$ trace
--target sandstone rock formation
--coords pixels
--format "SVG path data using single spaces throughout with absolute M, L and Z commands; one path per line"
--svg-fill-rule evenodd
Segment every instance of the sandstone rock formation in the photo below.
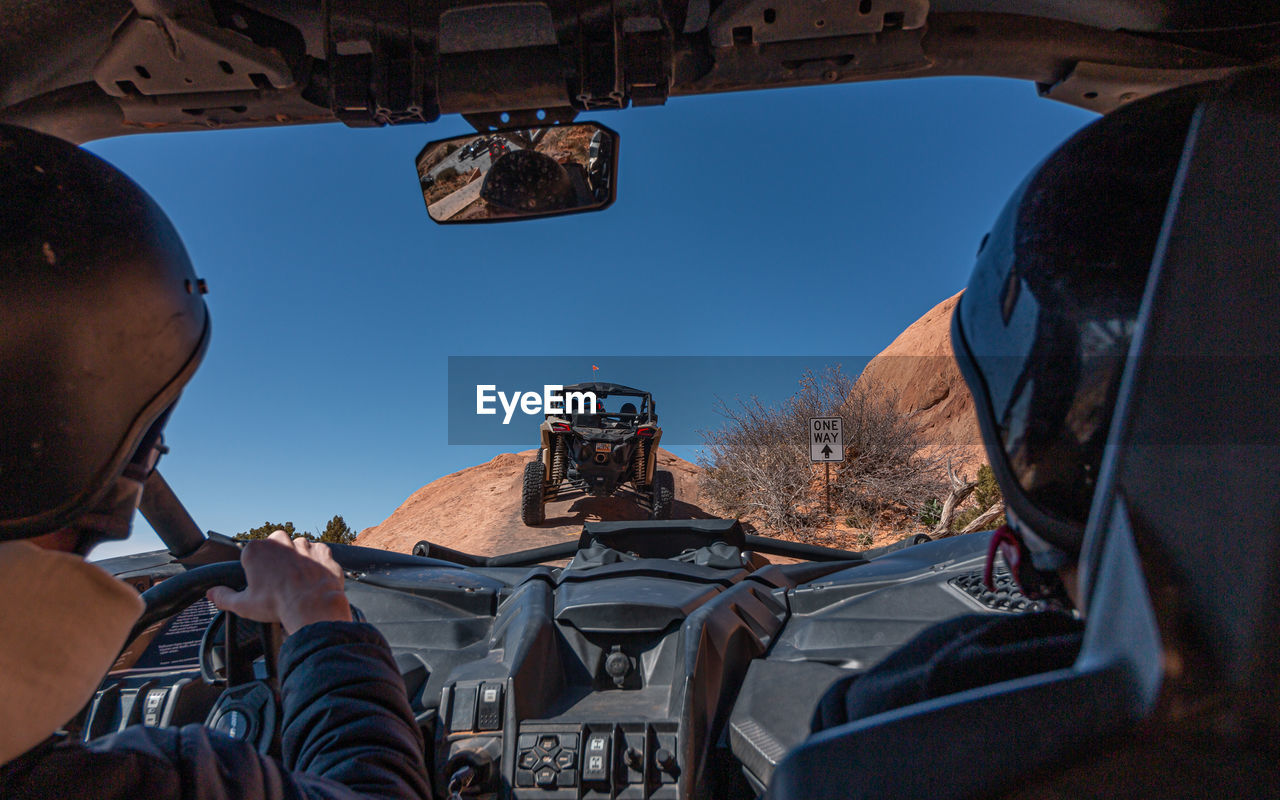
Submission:
M 950 336 L 951 316 L 960 297 L 959 292 L 934 307 L 894 339 L 892 343 L 868 364 L 859 380 L 872 380 L 897 392 L 899 406 L 905 412 L 916 415 L 925 436 L 930 441 L 957 446 L 957 466 L 974 469 L 987 460 L 983 450 L 972 398 L 954 360 Z

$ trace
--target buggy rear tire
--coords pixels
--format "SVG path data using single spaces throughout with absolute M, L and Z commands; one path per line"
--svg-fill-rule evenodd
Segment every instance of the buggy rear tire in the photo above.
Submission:
M 650 518 L 656 520 L 670 520 L 675 500 L 675 490 L 674 477 L 671 472 L 663 470 L 655 470 L 652 489 Z
M 524 470 L 521 505 L 521 514 L 522 522 L 527 526 L 536 526 L 542 524 L 545 520 L 544 480 L 546 471 L 542 459 L 527 463 Z

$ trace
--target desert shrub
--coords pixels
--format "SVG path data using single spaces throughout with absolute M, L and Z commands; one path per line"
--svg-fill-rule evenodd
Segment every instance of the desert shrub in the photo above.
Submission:
M 976 479 L 976 485 L 970 498 L 965 507 L 957 512 L 952 521 L 951 530 L 956 531 L 962 530 L 970 523 L 994 504 L 1002 501 L 1002 494 L 990 465 L 984 464 L 979 468 Z M 1002 515 L 991 523 L 992 528 L 1005 523 Z
M 802 376 L 797 394 L 775 406 L 764 406 L 757 397 L 731 404 L 721 402 L 718 410 L 726 422 L 720 429 L 703 433 L 703 488 L 714 505 L 733 515 L 755 514 L 769 531 L 802 535 L 831 521 L 825 511 L 822 466 L 810 463 L 808 448 L 808 418 L 823 416 L 841 416 L 845 435 L 845 462 L 832 465 L 832 512 L 854 519 L 870 519 L 888 507 L 918 513 L 945 490 L 946 451 L 928 446 L 915 420 L 900 411 L 895 392 L 870 380 L 856 381 L 836 367 Z
M 765 407 L 756 397 L 732 407 L 721 402 L 720 412 L 728 421 L 722 429 L 704 434 L 705 451 L 700 460 L 705 469 L 701 481 L 712 503 L 733 516 L 755 516 L 769 530 L 798 531 L 813 528 L 821 521 L 811 506 L 813 475 L 809 465 L 804 428 L 796 430 L 785 422 L 783 409 Z
M 353 544 L 358 532 L 350 527 L 341 515 L 335 515 L 318 534 L 308 531 L 298 531 L 292 521 L 281 523 L 264 522 L 263 525 L 235 534 L 233 538 L 237 540 L 248 541 L 266 539 L 273 531 L 280 530 L 295 538 L 300 536 L 311 541 L 328 543 Z
M 976 479 L 977 483 L 973 495 L 974 499 L 978 505 L 984 508 L 988 508 L 993 504 L 1002 500 L 1002 494 L 998 483 L 995 478 L 993 470 L 989 464 L 984 464 L 979 468 Z
M 456 167 L 451 166 L 442 170 L 435 175 L 436 181 L 439 182 L 449 180 L 457 177 L 459 173 Z
M 943 508 L 943 502 L 936 498 L 927 501 L 924 506 L 917 515 L 917 519 L 922 525 L 931 529 L 940 521 Z

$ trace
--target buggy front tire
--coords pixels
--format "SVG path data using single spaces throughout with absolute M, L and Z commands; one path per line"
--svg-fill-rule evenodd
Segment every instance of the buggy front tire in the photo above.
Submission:
M 536 526 L 542 524 L 545 520 L 544 480 L 546 471 L 542 459 L 537 459 L 526 464 L 523 476 L 521 514 L 522 522 L 527 526 Z
M 665 520 L 671 518 L 675 499 L 675 488 L 674 477 L 671 472 L 663 470 L 655 470 L 653 482 L 650 518 L 656 520 Z

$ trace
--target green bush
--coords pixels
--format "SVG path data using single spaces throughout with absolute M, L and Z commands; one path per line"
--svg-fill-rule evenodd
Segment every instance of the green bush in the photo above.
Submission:
M 977 476 L 977 483 L 971 496 L 970 504 L 966 504 L 965 508 L 957 511 L 953 518 L 951 525 L 951 530 L 956 531 L 962 530 L 970 523 L 994 504 L 1002 500 L 1002 495 L 992 469 L 989 465 L 984 465 L 979 468 Z M 1002 516 L 991 522 L 991 527 L 995 528 L 1004 523 L 1004 517 Z
M 308 531 L 298 531 L 291 520 L 282 524 L 266 522 L 262 525 L 234 535 L 235 540 L 248 541 L 265 539 L 275 530 L 282 530 L 292 538 L 303 537 L 311 541 L 330 543 L 349 544 L 353 542 L 357 534 L 340 515 L 335 515 L 319 534 Z
M 984 464 L 979 468 L 977 478 L 977 485 L 974 490 L 973 496 L 977 504 L 984 510 L 993 504 L 1002 500 L 1002 495 L 992 469 L 990 465 Z
M 919 513 L 917 518 L 922 525 L 931 529 L 937 525 L 940 520 L 943 507 L 943 503 L 937 499 L 933 499 L 926 502 L 923 508 Z

